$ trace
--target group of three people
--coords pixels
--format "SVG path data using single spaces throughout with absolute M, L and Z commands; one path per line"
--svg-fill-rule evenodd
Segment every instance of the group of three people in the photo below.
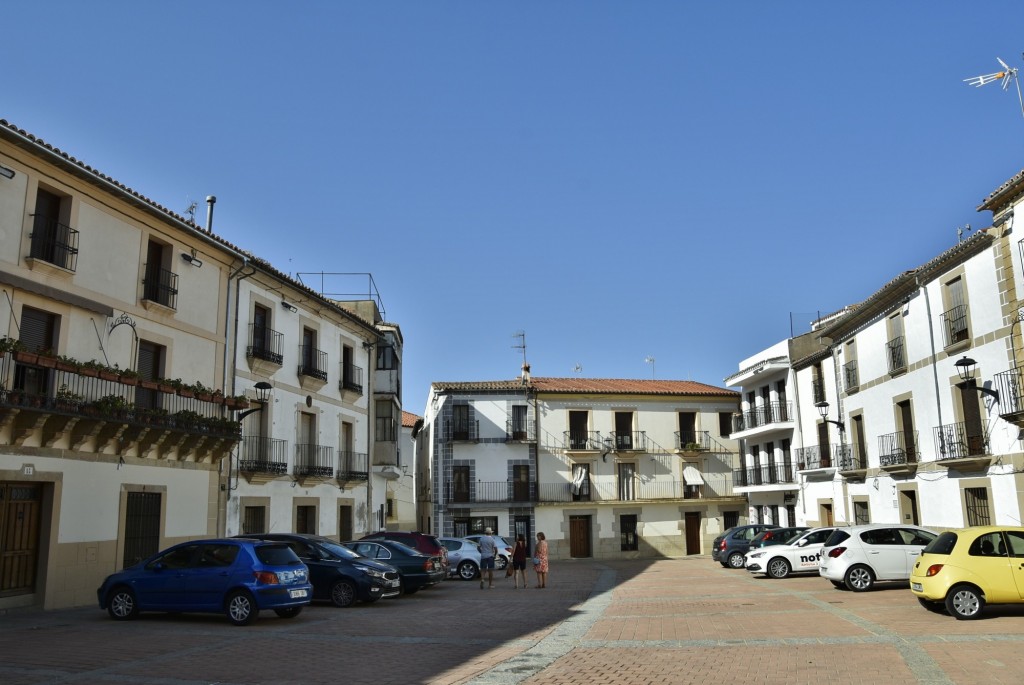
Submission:
M 493 574 L 497 552 L 497 547 L 491 528 L 486 528 L 479 544 L 481 555 L 481 577 L 480 586 L 482 590 L 486 587 L 493 588 Z M 524 534 L 519 534 L 516 539 L 515 546 L 511 551 L 512 574 L 516 589 L 520 588 L 519 581 L 521 577 L 523 589 L 528 588 L 526 574 L 527 548 Z M 537 543 L 532 561 L 537 577 L 536 588 L 545 588 L 548 570 L 548 546 L 544 533 L 540 532 L 537 535 Z

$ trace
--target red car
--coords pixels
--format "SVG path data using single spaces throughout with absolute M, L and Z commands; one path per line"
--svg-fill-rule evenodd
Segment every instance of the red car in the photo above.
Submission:
M 390 540 L 399 542 L 419 551 L 434 556 L 441 556 L 443 569 L 447 578 L 449 567 L 447 549 L 440 542 L 436 536 L 417 532 L 385 531 L 379 531 L 365 536 L 361 540 Z

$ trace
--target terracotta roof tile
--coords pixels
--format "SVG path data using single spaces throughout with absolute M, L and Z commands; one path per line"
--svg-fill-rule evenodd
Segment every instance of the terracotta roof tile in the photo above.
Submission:
M 609 379 L 533 377 L 529 383 L 529 389 L 535 392 L 566 394 L 640 394 L 663 395 L 694 395 L 732 397 L 739 397 L 738 392 L 694 381 L 663 380 Z M 521 378 L 511 380 L 460 382 L 433 382 L 432 387 L 437 391 L 461 391 L 465 392 L 504 391 L 513 392 L 527 389 Z
M 422 418 L 412 413 L 402 410 L 402 427 L 414 427 L 416 423 L 423 420 Z

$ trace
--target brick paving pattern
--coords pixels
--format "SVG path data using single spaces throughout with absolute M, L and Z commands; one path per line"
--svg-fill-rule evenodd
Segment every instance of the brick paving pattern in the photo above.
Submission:
M 723 568 L 705 557 L 675 560 L 635 561 L 555 561 L 548 589 L 516 590 L 502 578 L 497 589 L 480 591 L 478 583 L 453 580 L 414 595 L 346 609 L 316 604 L 291 621 L 265 612 L 254 626 L 236 629 L 220 616 L 151 614 L 133 622 L 118 623 L 94 608 L 49 612 L 15 610 L 0 615 L 0 684 L 13 685 L 52 683 L 185 685 L 263 683 L 372 683 L 376 685 L 573 685 L 749 682 L 794 685 L 828 682 L 960 684 L 1021 682 L 1024 671 L 1024 606 L 988 608 L 980 621 L 961 621 L 925 611 L 905 588 L 889 586 L 865 594 L 840 591 L 814 575 L 774 581 Z

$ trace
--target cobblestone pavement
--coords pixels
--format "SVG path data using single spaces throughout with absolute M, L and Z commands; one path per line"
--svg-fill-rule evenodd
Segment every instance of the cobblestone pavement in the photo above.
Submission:
M 414 595 L 346 609 L 314 604 L 294 620 L 283 620 L 266 611 L 255 625 L 237 629 L 220 616 L 151 614 L 132 622 L 114 622 L 96 608 L 55 611 L 16 610 L 0 615 L 0 684 L 19 685 L 50 683 L 190 685 L 212 683 L 318 683 L 540 685 L 743 682 L 796 685 L 807 683 L 1020 683 L 1024 672 L 1024 607 L 987 607 L 984 619 L 965 622 L 924 610 L 906 588 L 890 587 L 863 594 L 839 591 L 817 576 L 770 580 L 723 568 L 704 556 L 675 560 L 639 561 L 553 561 L 548 589 L 515 589 L 503 577 L 493 590 L 481 590 L 477 582 L 450 581 Z

